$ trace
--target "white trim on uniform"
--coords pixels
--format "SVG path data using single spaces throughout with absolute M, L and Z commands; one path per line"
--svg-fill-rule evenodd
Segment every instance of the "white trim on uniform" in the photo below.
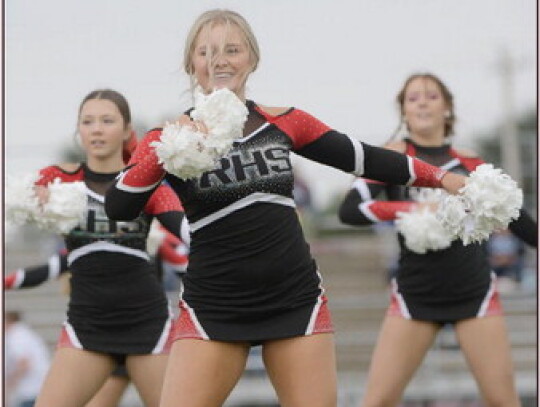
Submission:
M 406 186 L 410 186 L 411 185 L 416 181 L 417 177 L 417 175 L 414 170 L 414 159 L 411 157 L 406 155 L 408 168 L 409 170 L 410 178 L 408 182 L 407 181 Z
M 49 271 L 48 276 L 48 280 L 56 279 L 59 275 L 61 270 L 60 269 L 60 264 L 61 264 L 59 255 L 55 255 L 50 257 L 48 261 Z
M 352 187 L 354 187 L 361 197 L 363 201 L 369 201 L 373 199 L 373 198 L 370 191 L 368 186 L 365 180 L 363 179 L 357 178 L 353 183 Z
M 400 311 L 403 317 L 407 319 L 411 319 L 411 316 L 405 301 L 403 297 L 398 291 L 398 286 L 397 282 L 395 278 L 394 277 L 391 281 L 392 288 L 392 292 L 397 302 L 400 309 Z
M 461 161 L 457 158 L 455 158 L 451 160 L 443 165 L 438 168 L 440 168 L 444 170 L 449 170 L 460 165 L 461 163 Z
M 23 269 L 17 269 L 17 270 L 15 273 L 15 277 L 13 285 L 13 288 L 19 288 L 23 282 L 24 280 L 25 274 L 25 270 Z
M 490 303 L 496 291 L 496 275 L 492 271 L 491 276 L 491 280 L 489 288 L 487 293 L 482 302 L 476 317 L 484 317 L 486 314 L 489 308 Z
M 90 244 L 81 247 L 74 250 L 69 253 L 68 258 L 68 265 L 70 265 L 77 259 L 83 256 L 94 252 L 101 251 L 113 252 L 122 253 L 139 257 L 149 261 L 150 259 L 149 255 L 144 251 L 123 246 L 109 242 L 105 241 L 97 241 Z
M 69 338 L 70 342 L 75 348 L 79 349 L 83 349 L 83 347 L 77 336 L 75 331 L 73 327 L 69 322 L 65 321 L 63 325 Z
M 167 338 L 168 340 L 172 327 L 172 318 L 170 314 L 170 312 L 159 339 L 158 340 L 155 347 L 154 348 L 151 353 L 154 354 L 158 354 L 162 353 L 167 343 Z
M 195 222 L 189 224 L 191 232 L 194 232 L 236 211 L 253 204 L 260 202 L 270 203 L 293 207 L 296 207 L 294 200 L 291 198 L 276 194 L 265 193 L 259 192 L 255 192 L 237 201 L 232 204 L 221 209 Z
M 272 124 L 268 122 L 266 122 L 258 128 L 248 135 L 233 141 L 236 143 L 241 143 L 245 142 L 253 137 L 257 134 L 259 133 L 266 128 Z
M 321 307 L 323 303 L 323 296 L 325 291 L 322 285 L 322 276 L 318 269 L 316 272 L 319 278 L 319 288 L 321 289 L 321 293 L 318 295 L 316 303 L 312 311 L 306 330 L 304 335 L 310 335 L 312 334 L 316 324 L 318 315 Z
M 129 186 L 122 181 L 129 171 L 129 169 L 122 172 L 118 175 L 116 185 L 117 189 L 127 192 L 134 193 L 141 193 L 149 191 L 153 189 L 163 181 L 161 179 L 155 183 L 148 186 L 134 187 L 136 186 Z
M 369 206 L 375 201 L 371 200 L 370 201 L 359 203 L 358 208 L 362 214 L 372 221 L 373 222 L 378 222 L 381 220 L 370 210 Z
M 365 165 L 365 153 L 362 144 L 356 139 L 348 135 L 346 135 L 350 140 L 354 150 L 355 154 L 355 162 L 353 174 L 361 177 L 364 173 L 365 169 L 364 163 Z

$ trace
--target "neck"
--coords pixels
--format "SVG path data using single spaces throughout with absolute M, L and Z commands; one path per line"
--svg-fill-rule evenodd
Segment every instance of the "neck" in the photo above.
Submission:
M 125 168 L 125 164 L 121 157 L 117 157 L 101 158 L 91 157 L 87 156 L 87 165 L 89 169 L 95 172 L 100 173 L 111 173 L 118 172 Z
M 410 139 L 419 145 L 424 146 L 440 146 L 445 143 L 444 130 L 428 133 L 416 133 L 410 132 Z

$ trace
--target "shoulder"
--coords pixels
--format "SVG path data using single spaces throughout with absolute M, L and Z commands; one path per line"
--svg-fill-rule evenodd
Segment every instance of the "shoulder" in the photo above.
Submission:
M 391 150 L 396 151 L 400 153 L 405 153 L 406 149 L 406 145 L 405 141 L 401 140 L 397 140 L 399 141 L 393 141 L 386 144 L 382 147 Z
M 288 112 L 293 108 L 289 107 L 273 107 L 261 105 L 257 104 L 257 107 L 264 113 L 271 116 L 279 116 L 284 114 Z
M 81 163 L 61 163 L 63 164 L 58 164 L 57 167 L 64 172 L 69 173 L 74 173 L 80 170 L 81 168 Z
M 40 170 L 40 173 L 45 174 L 65 174 L 70 175 L 78 173 L 82 168 L 82 163 L 62 163 L 60 164 L 52 165 L 44 168 Z
M 464 148 L 458 148 L 454 147 L 454 151 L 460 156 L 464 158 L 479 158 L 479 155 L 474 151 L 470 149 Z

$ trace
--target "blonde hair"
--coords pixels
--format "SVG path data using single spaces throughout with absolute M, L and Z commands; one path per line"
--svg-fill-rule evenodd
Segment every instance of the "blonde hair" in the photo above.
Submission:
M 254 34 L 248 22 L 239 14 L 233 11 L 225 9 L 214 9 L 205 12 L 199 16 L 192 26 L 186 39 L 184 50 L 184 54 L 183 67 L 185 71 L 190 77 L 193 89 L 196 83 L 194 75 L 192 60 L 196 41 L 198 36 L 204 28 L 208 26 L 212 27 L 219 24 L 223 24 L 229 27 L 233 25 L 239 28 L 249 49 L 250 58 L 253 64 L 251 72 L 255 71 L 258 65 L 260 58 L 260 53 L 258 43 Z

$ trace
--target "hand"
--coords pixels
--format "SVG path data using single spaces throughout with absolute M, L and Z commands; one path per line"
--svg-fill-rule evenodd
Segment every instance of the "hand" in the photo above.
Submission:
M 436 212 L 438 208 L 439 204 L 436 202 L 417 202 L 414 209 L 419 212 L 424 211 L 422 210 L 426 209 L 431 212 Z
M 33 188 L 38 199 L 39 204 L 42 206 L 46 204 L 48 202 L 50 194 L 49 189 L 44 186 L 40 186 L 38 185 Z
M 459 193 L 459 189 L 466 185 L 465 184 L 467 177 L 462 175 L 453 173 L 448 170 L 441 180 L 441 184 L 444 189 L 449 193 L 455 195 Z
M 182 115 L 178 121 L 179 124 L 183 126 L 187 126 L 191 127 L 193 131 L 194 131 L 200 132 L 208 135 L 209 131 L 206 125 L 201 121 L 196 121 L 192 120 L 189 116 L 185 115 Z

